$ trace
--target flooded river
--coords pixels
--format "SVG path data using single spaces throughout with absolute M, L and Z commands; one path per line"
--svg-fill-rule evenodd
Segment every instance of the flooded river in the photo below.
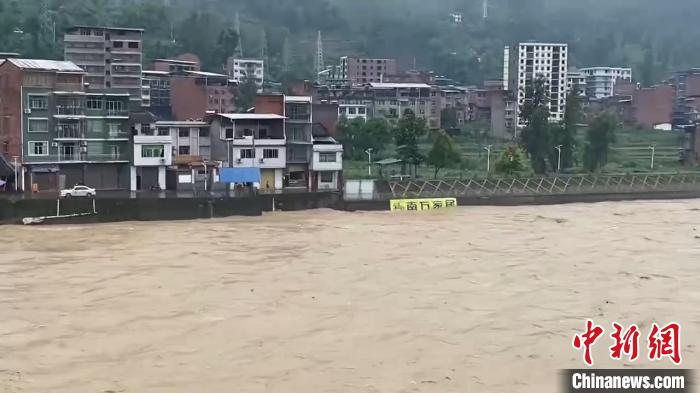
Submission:
M 658 201 L 530 207 L 472 207 L 437 213 L 338 212 L 327 210 L 269 214 L 260 218 L 237 218 L 187 222 L 127 223 L 87 226 L 39 227 L 0 226 L 0 392 L 173 392 L 318 393 L 347 392 L 558 392 L 558 369 L 583 367 L 582 354 L 571 347 L 572 336 L 582 330 L 587 317 L 610 330 L 610 322 L 637 323 L 645 337 L 652 322 L 679 321 L 683 326 L 682 347 L 685 368 L 699 368 L 700 322 L 700 201 Z M 625 363 L 609 360 L 607 340 L 594 348 L 596 367 L 623 367 Z M 650 367 L 649 360 L 641 359 L 637 366 Z

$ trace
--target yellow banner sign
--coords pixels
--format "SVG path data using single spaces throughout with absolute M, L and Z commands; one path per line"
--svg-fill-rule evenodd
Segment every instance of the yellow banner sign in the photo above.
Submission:
M 405 199 L 391 200 L 390 205 L 391 211 L 415 211 L 438 210 L 455 207 L 457 206 L 457 202 L 456 198 L 431 198 L 429 199 Z

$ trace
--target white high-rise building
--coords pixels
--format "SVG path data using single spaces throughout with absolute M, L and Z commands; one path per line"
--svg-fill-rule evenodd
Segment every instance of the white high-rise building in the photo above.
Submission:
M 632 81 L 632 68 L 608 67 L 590 67 L 581 69 L 581 71 L 586 77 L 586 94 L 589 98 L 600 99 L 613 96 L 615 83 L 619 80 Z
M 573 71 L 569 71 L 567 77 L 567 95 L 576 87 L 576 94 L 581 97 L 586 97 L 586 76 L 581 72 Z
M 568 59 L 568 45 L 561 43 L 528 42 L 519 44 L 511 50 L 510 80 L 509 87 L 513 90 L 517 100 L 518 112 L 526 100 L 531 98 L 530 91 L 535 80 L 540 77 L 544 79 L 549 100 L 550 121 L 558 121 L 563 119 L 566 104 Z M 518 127 L 526 126 L 518 116 Z

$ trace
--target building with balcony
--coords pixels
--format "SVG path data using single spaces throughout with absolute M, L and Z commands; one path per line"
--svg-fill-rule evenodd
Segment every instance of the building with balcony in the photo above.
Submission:
M 3 147 L 2 153 L 7 157 L 17 157 L 22 166 L 21 173 L 23 190 L 55 190 L 81 183 L 100 189 L 127 189 L 129 182 L 130 139 L 128 131 L 128 109 L 130 96 L 125 93 L 108 93 L 86 92 L 83 85 L 84 71 L 72 62 L 43 60 L 9 59 L 0 66 L 0 95 L 4 101 L 0 108 L 0 142 Z
M 401 117 L 403 117 L 407 109 L 412 111 L 416 116 L 426 119 L 426 123 L 432 128 L 439 128 L 439 109 L 433 114 L 433 98 L 432 89 L 430 85 L 419 83 L 370 83 L 368 88 L 373 98 L 373 109 L 372 111 L 374 118 L 383 118 L 395 125 Z
M 173 142 L 169 132 L 160 132 L 155 125 L 155 117 L 146 111 L 132 114 L 133 151 L 130 178 L 130 191 L 136 191 L 156 189 L 166 190 L 166 169 L 173 164 Z
M 361 119 L 363 121 L 367 121 L 368 117 L 368 108 L 366 104 L 339 104 L 338 107 L 338 115 L 340 118 L 344 118 L 350 121 L 357 119 Z
M 201 67 L 200 62 L 196 61 L 177 59 L 155 59 L 153 63 L 153 70 L 158 71 L 167 72 L 171 74 L 181 74 L 190 71 L 200 71 Z
M 311 190 L 337 190 L 341 188 L 342 181 L 343 161 L 343 146 L 330 136 L 325 135 L 323 136 L 314 136 L 313 140 L 312 157 L 310 165 L 311 173 Z
M 260 188 L 268 191 L 281 190 L 284 186 L 284 175 L 287 164 L 287 155 L 285 129 L 285 117 L 277 114 L 230 114 L 218 113 L 207 117 L 210 126 L 211 152 L 212 160 L 221 161 L 222 167 L 243 168 L 260 168 L 261 174 L 261 181 Z
M 584 74 L 586 78 L 586 96 L 592 99 L 602 99 L 614 96 L 615 85 L 617 81 L 623 81 L 632 82 L 632 68 L 608 67 L 590 67 L 588 68 L 583 68 L 579 71 Z
M 397 61 L 393 59 L 362 58 L 345 56 L 340 58 L 340 71 L 339 78 L 343 80 L 347 80 L 352 84 L 357 84 L 378 83 L 385 82 L 384 78 L 388 75 L 394 75 L 398 74 L 398 68 Z
M 587 93 L 587 80 L 586 75 L 582 72 L 573 71 L 569 71 L 567 75 L 567 95 L 575 88 L 577 96 L 582 97 L 586 97 Z
M 516 99 L 516 107 L 519 111 L 527 100 L 531 100 L 534 83 L 537 79 L 542 78 L 547 89 L 547 94 L 549 99 L 548 106 L 550 113 L 550 121 L 559 121 L 563 119 L 566 103 L 568 63 L 568 45 L 563 43 L 529 42 L 506 48 L 511 52 L 506 52 L 510 62 L 507 66 L 510 79 L 508 85 Z M 517 113 L 517 127 L 524 127 L 525 123 Z
M 243 83 L 249 79 L 253 79 L 258 87 L 258 92 L 262 92 L 264 83 L 264 61 L 257 59 L 240 59 L 232 57 L 228 59 L 227 66 L 228 73 L 232 80 L 239 84 Z
M 171 97 L 171 80 L 170 73 L 163 71 L 144 70 L 142 73 L 142 107 L 147 108 L 157 116 L 170 117 L 172 112 Z
M 96 90 L 113 89 L 130 94 L 131 100 L 140 104 L 142 97 L 142 85 L 143 29 L 88 26 L 75 26 L 67 31 L 64 37 L 64 58 L 75 63 L 86 72 L 84 82 L 88 84 L 87 91 Z

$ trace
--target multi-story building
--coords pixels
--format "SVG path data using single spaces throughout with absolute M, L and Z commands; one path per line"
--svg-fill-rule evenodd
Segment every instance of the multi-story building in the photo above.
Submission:
M 131 147 L 128 123 L 129 119 L 129 93 L 85 91 L 83 80 L 85 72 L 72 62 L 44 60 L 8 59 L 0 68 L 0 96 L 2 100 L 0 107 L 0 141 L 7 156 L 17 157 L 22 166 L 22 190 L 54 190 L 81 183 L 100 189 L 126 189 L 129 185 L 129 161 Z
M 155 117 L 147 112 L 133 112 L 131 118 L 133 137 L 133 148 L 132 165 L 130 169 L 130 191 L 138 191 L 156 189 L 166 190 L 166 178 L 167 168 L 173 163 L 173 142 L 170 136 L 155 127 Z
M 567 77 L 567 94 L 569 94 L 575 87 L 577 96 L 581 97 L 585 97 L 587 93 L 586 91 L 587 85 L 586 75 L 581 72 L 569 71 Z
M 340 69 L 341 79 L 346 80 L 353 84 L 382 83 L 387 75 L 394 75 L 398 73 L 398 67 L 395 59 L 379 59 L 351 57 L 345 56 L 340 58 Z
M 533 83 L 540 77 L 544 80 L 549 101 L 548 105 L 550 112 L 550 121 L 558 121 L 563 119 L 566 103 L 567 76 L 568 66 L 568 45 L 561 43 L 527 42 L 513 47 L 509 56 L 510 62 L 509 67 L 510 81 L 508 85 L 513 91 L 517 99 L 518 110 L 525 104 L 526 100 L 531 99 Z M 523 119 L 518 116 L 518 127 L 525 127 Z
M 132 101 L 140 103 L 142 96 L 142 62 L 143 52 L 142 43 L 143 29 L 84 26 L 75 26 L 67 31 L 64 37 L 64 55 L 66 60 L 74 62 L 86 72 L 84 81 L 88 84 L 87 90 L 98 90 L 111 89 L 115 91 L 129 93 Z
M 620 80 L 628 81 L 632 80 L 632 68 L 608 67 L 588 67 L 580 70 L 586 77 L 586 97 L 593 99 L 601 99 L 613 96 L 614 92 L 615 83 Z
M 165 71 L 144 70 L 142 73 L 142 107 L 151 108 L 165 108 L 169 111 L 171 107 L 171 98 L 170 73 Z
M 262 92 L 264 83 L 264 61 L 259 59 L 238 59 L 233 57 L 228 59 L 227 69 L 229 75 L 235 82 L 240 84 L 249 79 L 253 79 L 258 87 L 258 92 Z
M 700 119 L 700 69 L 692 69 L 683 71 L 676 72 L 671 80 L 671 83 L 674 89 L 673 116 L 672 120 L 673 128 L 677 130 L 685 129 L 690 126 L 694 126 Z
M 368 109 L 366 104 L 339 104 L 338 107 L 338 115 L 340 118 L 344 118 L 350 121 L 357 119 L 360 119 L 367 122 L 368 116 Z
M 247 167 L 260 168 L 261 174 L 261 180 L 260 189 L 269 191 L 283 190 L 285 178 L 284 172 L 287 165 L 286 154 L 285 117 L 278 114 L 227 114 L 219 113 L 208 117 L 211 131 L 211 151 L 212 159 L 223 163 L 223 167 L 243 168 Z
M 397 123 L 400 118 L 404 115 L 407 109 L 411 110 L 417 117 L 425 118 L 428 124 L 432 128 L 438 128 L 440 112 L 433 113 L 432 108 L 433 99 L 435 96 L 430 85 L 417 83 L 370 83 L 369 88 L 374 99 L 373 104 L 373 116 L 376 118 L 385 118 L 391 123 Z

